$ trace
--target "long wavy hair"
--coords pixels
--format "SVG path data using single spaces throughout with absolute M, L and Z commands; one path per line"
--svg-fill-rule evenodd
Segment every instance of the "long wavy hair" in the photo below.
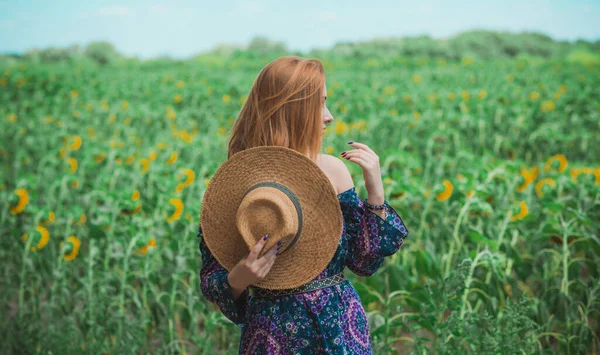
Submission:
M 316 163 L 317 156 L 321 149 L 323 131 L 322 127 L 323 91 L 325 80 L 324 68 L 322 62 L 317 59 L 311 58 L 307 59 L 296 56 L 283 56 L 267 64 L 258 75 L 251 89 L 247 99 L 232 127 L 228 150 L 228 159 L 236 153 L 249 148 L 259 146 L 281 146 L 293 149 L 305 155 Z

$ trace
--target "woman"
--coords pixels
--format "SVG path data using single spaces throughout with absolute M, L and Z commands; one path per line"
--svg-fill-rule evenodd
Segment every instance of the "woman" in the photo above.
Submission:
M 315 279 L 325 278 L 342 272 L 346 266 L 357 275 L 369 276 L 376 272 L 386 257 L 396 253 L 409 233 L 403 221 L 393 208 L 385 203 L 378 156 L 365 144 L 349 142 L 356 149 L 343 153 L 346 159 L 362 167 L 368 199 L 363 201 L 358 196 L 346 165 L 337 157 L 319 154 L 324 128 L 334 119 L 326 106 L 327 92 L 322 62 L 288 55 L 269 63 L 258 76 L 233 128 L 228 157 L 250 147 L 268 145 L 284 146 L 305 154 L 320 167 L 337 190 L 344 223 L 339 245 L 329 265 Z M 304 293 L 266 298 L 255 298 L 249 294 L 248 287 L 266 276 L 277 257 L 277 247 L 258 258 L 267 238 L 262 239 L 249 254 L 229 272 L 217 262 L 205 244 L 199 226 L 200 250 L 202 255 L 201 288 L 203 294 L 210 302 L 215 302 L 226 317 L 242 328 L 239 354 L 372 354 L 372 348 L 366 316 L 357 291 L 348 280 L 336 285 Z M 368 207 L 381 204 L 384 208 L 376 210 Z

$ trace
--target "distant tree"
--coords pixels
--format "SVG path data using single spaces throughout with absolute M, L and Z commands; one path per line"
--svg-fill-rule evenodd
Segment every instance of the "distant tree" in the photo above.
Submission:
M 22 55 L 11 53 L 7 53 L 3 54 L 0 54 L 0 66 L 8 66 L 19 62 L 23 57 Z
M 261 36 L 255 36 L 250 42 L 247 49 L 248 51 L 257 53 L 262 54 L 269 54 L 275 52 L 279 53 L 288 51 L 287 46 L 282 42 L 270 40 L 268 38 Z
M 65 48 L 54 47 L 50 47 L 42 49 L 34 48 L 27 50 L 23 55 L 24 59 L 31 61 L 38 62 L 50 63 L 63 62 L 70 62 L 80 60 L 84 57 L 83 52 L 80 46 L 75 44 Z
M 103 65 L 108 64 L 112 62 L 117 59 L 121 58 L 121 55 L 111 43 L 104 41 L 99 41 L 95 42 L 92 42 L 88 44 L 85 50 L 85 55 L 99 63 Z
M 218 44 L 208 51 L 210 53 L 215 55 L 224 56 L 226 57 L 231 55 L 236 51 L 241 49 L 242 50 L 244 49 L 244 45 L 228 44 Z
M 590 57 L 579 54 L 570 58 L 583 58 L 584 62 L 596 61 L 590 59 L 600 52 L 600 40 L 590 41 L 581 39 L 576 41 L 554 40 L 546 34 L 534 32 L 525 32 L 517 33 L 482 30 L 473 30 L 463 32 L 451 37 L 440 39 L 435 39 L 427 35 L 421 35 L 409 37 L 398 37 L 376 38 L 366 41 L 339 41 L 331 48 L 313 49 L 305 53 L 289 50 L 283 42 L 271 40 L 263 36 L 253 37 L 247 46 L 238 44 L 218 44 L 208 51 L 194 55 L 188 60 L 197 60 L 220 69 L 225 63 L 224 58 L 228 58 L 239 68 L 242 62 L 258 59 L 263 60 L 283 55 L 293 55 L 323 58 L 328 56 L 353 58 L 359 61 L 375 59 L 385 62 L 394 58 L 441 58 L 451 60 L 459 60 L 465 56 L 471 56 L 483 59 L 489 59 L 506 57 L 529 56 L 561 58 L 567 58 L 574 52 L 580 53 L 589 52 L 595 55 Z M 27 50 L 21 57 L 10 60 L 24 60 L 42 62 L 53 62 L 89 60 L 105 65 L 118 60 L 123 63 L 146 61 L 138 58 L 124 58 L 111 43 L 104 41 L 96 41 L 88 44 L 84 51 L 78 44 L 65 48 L 51 47 L 42 49 L 34 48 Z M 147 60 L 153 60 L 163 63 L 180 62 L 166 54 Z M 2 58 L 5 63 L 8 58 Z

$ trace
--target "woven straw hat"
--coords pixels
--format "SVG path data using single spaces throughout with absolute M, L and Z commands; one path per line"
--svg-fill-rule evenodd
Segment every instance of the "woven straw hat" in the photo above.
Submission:
M 234 154 L 215 172 L 204 195 L 201 211 L 201 226 L 205 243 L 217 261 L 229 272 L 243 258 L 247 256 L 265 234 L 270 234 L 259 258 L 282 240 L 280 252 L 266 277 L 252 286 L 270 289 L 284 289 L 297 287 L 315 278 L 325 269 L 335 253 L 343 230 L 343 219 L 336 190 L 322 170 L 307 157 L 292 149 L 278 146 L 262 146 L 247 149 Z

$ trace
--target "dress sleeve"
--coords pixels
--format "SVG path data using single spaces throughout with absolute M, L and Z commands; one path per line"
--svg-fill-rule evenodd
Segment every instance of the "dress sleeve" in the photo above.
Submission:
M 342 194 L 340 202 L 346 229 L 346 237 L 348 241 L 348 254 L 345 265 L 358 276 L 369 276 L 375 273 L 383 263 L 384 257 L 392 255 L 399 250 L 408 234 L 408 230 L 398 214 L 387 202 L 384 209 L 385 215 L 385 220 L 365 206 L 365 200 L 360 199 L 354 188 Z
M 199 248 L 201 252 L 202 260 L 202 264 L 200 274 L 201 292 L 208 301 L 216 303 L 222 313 L 230 320 L 238 326 L 242 328 L 245 323 L 249 301 L 249 294 L 247 288 L 234 302 L 232 289 L 227 280 L 228 270 L 221 266 L 211 253 L 206 244 L 203 237 L 200 225 L 198 228 Z

